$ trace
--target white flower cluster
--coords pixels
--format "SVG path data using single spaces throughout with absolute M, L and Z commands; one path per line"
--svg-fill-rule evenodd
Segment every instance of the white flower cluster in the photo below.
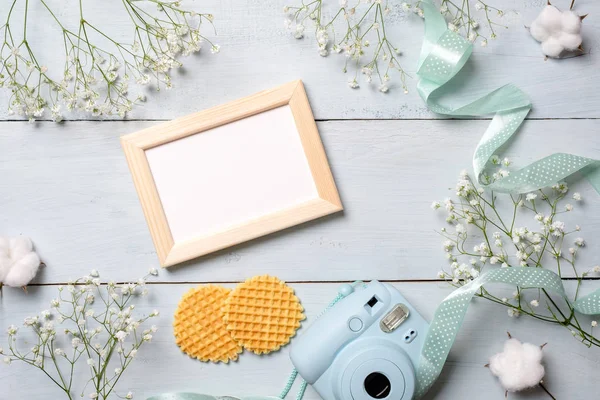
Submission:
M 59 71 L 50 71 L 34 53 L 27 43 L 27 29 L 23 33 L 23 37 L 19 40 L 18 32 L 12 30 L 14 14 L 11 7 L 0 33 L 0 88 L 5 87 L 12 92 L 8 113 L 28 118 L 32 121 L 43 116 L 46 109 L 50 109 L 51 118 L 59 123 L 63 118 L 63 111 L 82 111 L 95 116 L 116 114 L 123 118 L 136 103 L 145 101 L 146 97 L 143 93 L 133 95 L 129 94 L 129 84 L 131 80 L 140 85 L 145 85 L 153 81 L 159 90 L 162 85 L 168 89 L 172 87 L 170 71 L 183 65 L 178 56 L 187 56 L 200 50 L 204 41 L 209 41 L 213 53 L 219 52 L 219 48 L 199 32 L 203 21 L 212 24 L 213 18 L 212 14 L 200 14 L 180 8 L 179 2 L 160 0 L 152 1 L 160 14 L 157 18 L 142 7 L 142 1 L 123 1 L 124 12 L 132 16 L 131 21 L 134 26 L 134 42 L 126 45 L 120 38 L 112 38 L 97 26 L 93 25 L 82 16 L 77 30 L 65 29 L 65 23 L 43 2 L 51 22 L 61 26 L 63 36 L 59 47 L 64 48 L 66 61 L 61 79 L 56 77 Z M 108 42 L 107 47 L 96 42 Z
M 503 27 L 494 17 L 502 18 L 505 12 L 482 1 L 464 1 L 459 3 L 448 0 L 441 0 L 439 12 L 445 17 L 448 22 L 448 29 L 456 33 L 462 33 L 469 41 L 474 42 L 479 41 L 480 45 L 484 47 L 488 45 L 488 37 L 480 30 L 481 26 L 478 20 L 478 16 L 485 20 L 484 24 L 489 32 L 491 40 L 497 37 L 495 27 Z M 405 11 L 412 11 L 421 17 L 425 16 L 421 7 L 422 1 L 418 1 L 414 4 L 404 2 L 402 6 Z M 479 12 L 479 15 L 475 12 Z
M 363 75 L 365 82 L 370 84 L 375 76 L 378 81 L 380 92 L 387 93 L 390 88 L 390 74 L 395 69 L 400 75 L 400 83 L 403 91 L 407 94 L 406 75 L 398 59 L 403 53 L 390 40 L 386 26 L 395 10 L 382 0 L 362 0 L 352 3 L 347 0 L 340 0 L 339 5 L 333 13 L 333 18 L 324 9 L 322 0 L 285 7 L 283 12 L 287 15 L 284 24 L 297 40 L 304 37 L 307 22 L 311 21 L 315 25 L 318 53 L 325 58 L 331 52 L 345 55 L 346 61 L 342 72 L 347 73 L 350 67 L 354 70 L 353 76 L 348 79 L 348 86 L 354 90 L 360 87 L 359 73 Z M 461 32 L 473 42 L 480 38 L 483 46 L 487 45 L 487 38 L 479 33 L 479 24 L 471 11 L 472 3 L 475 9 L 481 11 L 487 22 L 492 38 L 497 37 L 493 26 L 502 26 L 496 22 L 492 22 L 491 14 L 502 16 L 504 12 L 481 1 L 463 1 L 460 6 L 449 0 L 442 0 L 440 11 L 449 21 L 448 28 L 455 32 Z M 402 2 L 401 12 L 405 14 L 412 12 L 421 17 L 425 17 L 420 0 L 414 4 Z M 342 32 L 343 35 L 336 36 L 336 32 Z
M 406 84 L 406 75 L 398 59 L 402 52 L 388 39 L 385 23 L 392 11 L 382 0 L 370 0 L 362 1 L 352 5 L 346 0 L 341 0 L 334 16 L 330 18 L 325 17 L 322 2 L 283 7 L 287 16 L 284 22 L 287 29 L 292 31 L 294 37 L 300 39 L 304 37 L 305 25 L 308 21 L 312 21 L 316 27 L 316 38 L 319 56 L 327 57 L 331 52 L 345 56 L 345 65 L 342 71 L 347 72 L 349 68 L 354 68 L 354 76 L 348 80 L 348 86 L 353 89 L 360 88 L 359 74 L 362 73 L 366 82 L 371 83 L 376 76 L 378 80 L 380 92 L 385 93 L 389 91 L 390 74 L 393 69 L 400 73 L 400 83 L 404 92 L 408 92 Z M 336 23 L 343 27 L 345 33 L 342 37 L 336 36 Z
M 111 282 L 102 285 L 98 272 L 94 270 L 88 276 L 58 287 L 59 296 L 50 302 L 51 309 L 42 311 L 38 315 L 25 318 L 22 324 L 37 336 L 36 344 L 27 353 L 17 348 L 17 340 L 18 328 L 12 324 L 7 330 L 9 338 L 8 351 L 0 350 L 6 364 L 14 362 L 24 362 L 43 370 L 70 397 L 73 390 L 73 369 L 69 368 L 71 379 L 60 369 L 58 359 L 64 359 L 70 364 L 75 364 L 81 358 L 85 359 L 91 376 L 89 381 L 96 390 L 88 395 L 93 399 L 100 398 L 105 399 L 113 390 L 115 384 L 135 357 L 143 344 L 151 341 L 158 328 L 154 325 L 145 329 L 140 328 L 147 320 L 158 316 L 159 312 L 155 310 L 145 316 L 134 316 L 135 305 L 132 300 L 147 293 L 145 277 L 134 283 L 118 284 Z M 58 338 L 54 320 L 60 324 L 65 336 Z M 148 275 L 157 275 L 157 271 L 153 268 Z M 125 395 L 128 400 L 134 395 L 130 392 Z
M 455 191 L 460 203 L 456 203 L 450 198 L 444 200 L 444 207 L 447 212 L 446 221 L 455 227 L 454 234 L 443 227 L 441 232 L 445 239 L 443 246 L 452 267 L 450 274 L 442 271 L 437 275 L 441 278 L 449 278 L 456 284 L 460 280 L 474 278 L 473 274 L 466 274 L 463 265 L 458 263 L 458 256 L 467 255 L 471 257 L 471 266 L 482 262 L 481 268 L 487 263 L 504 267 L 515 265 L 524 266 L 538 266 L 544 253 L 549 253 L 556 259 L 562 258 L 561 245 L 564 241 L 564 237 L 570 233 L 563 222 L 555 218 L 557 212 L 554 205 L 549 216 L 539 212 L 536 206 L 537 193 L 529 193 L 514 202 L 515 214 L 518 208 L 529 208 L 533 213 L 533 219 L 539 223 L 539 230 L 531 230 L 527 227 L 515 227 L 513 222 L 510 229 L 501 221 L 496 221 L 498 215 L 492 216 L 486 214 L 485 207 L 494 208 L 493 200 L 486 199 L 484 189 L 475 187 L 465 171 L 463 170 L 456 185 Z M 467 231 L 464 224 L 478 227 L 482 231 L 489 226 L 499 229 L 493 232 L 484 232 L 487 240 L 475 246 L 471 252 L 465 250 L 464 246 L 467 239 Z M 568 248 L 572 262 L 579 248 L 585 246 L 584 238 L 578 237 L 573 241 L 574 247 Z M 569 191 L 566 182 L 560 182 L 552 187 L 553 191 L 562 198 Z M 503 239 L 508 239 L 514 249 L 511 255 L 505 246 Z M 441 208 L 441 202 L 435 202 L 431 205 L 434 210 Z M 581 193 L 574 193 L 573 199 L 581 201 Z M 541 191 L 541 201 L 548 201 L 548 196 Z M 573 205 L 567 204 L 564 211 L 573 211 Z M 510 165 L 510 160 L 504 159 L 501 164 L 505 166 Z M 580 231 L 578 225 L 573 231 Z M 499 160 L 493 163 L 500 164 Z
M 579 274 L 576 267 L 577 255 L 586 245 L 585 239 L 577 234 L 582 230 L 577 224 L 571 228 L 559 218 L 560 214 L 570 212 L 574 209 L 573 204 L 583 201 L 582 195 L 576 192 L 569 196 L 569 187 L 565 181 L 534 192 L 520 195 L 500 195 L 475 186 L 466 171 L 462 171 L 454 189 L 456 199 L 448 198 L 443 201 L 435 201 L 430 205 L 433 210 L 445 210 L 445 221 L 451 227 L 443 227 L 439 233 L 443 238 L 442 246 L 450 267 L 440 271 L 437 276 L 455 286 L 461 286 L 479 277 L 486 268 L 510 268 L 515 267 L 538 268 L 550 268 L 553 263 L 560 277 L 565 269 L 578 279 L 578 285 L 582 285 L 582 279 L 591 274 L 600 274 L 600 265 Z M 511 299 L 494 295 L 484 287 L 477 295 L 507 307 L 507 316 L 514 317 L 526 314 L 545 321 L 559 323 L 567 327 L 585 344 L 600 346 L 600 339 L 583 330 L 570 304 L 570 310 L 565 312 L 559 308 L 549 295 L 543 291 L 517 287 Z M 502 170 L 511 165 L 510 160 L 493 156 L 492 163 Z M 533 227 L 519 226 L 518 222 L 524 220 L 521 214 L 528 214 Z M 570 200 L 574 201 L 561 207 L 561 202 Z M 542 300 L 546 302 L 546 307 L 539 307 Z M 488 178 L 493 181 L 495 173 Z

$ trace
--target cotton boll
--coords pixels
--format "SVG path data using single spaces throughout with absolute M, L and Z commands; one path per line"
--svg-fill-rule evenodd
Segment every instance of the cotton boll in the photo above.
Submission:
M 538 385 L 544 376 L 545 370 L 541 362 L 543 357 L 542 348 L 539 346 L 527 343 L 522 343 L 516 339 L 512 338 L 505 343 L 503 351 L 491 357 L 489 365 L 490 370 L 494 375 L 498 377 L 502 385 L 507 391 L 514 392 L 533 387 Z
M 575 13 L 571 11 L 566 11 L 562 13 L 562 30 L 569 33 L 580 34 L 582 27 L 582 21 L 580 16 Z
M 9 254 L 10 244 L 10 239 L 4 236 L 0 236 L 0 283 L 4 282 L 4 278 L 8 272 L 11 264 L 10 253 Z
M 3 281 L 4 284 L 11 287 L 20 287 L 25 286 L 30 283 L 37 274 L 40 264 L 39 256 L 35 252 L 30 252 L 16 261 L 12 266 L 8 273 L 5 277 Z
M 559 41 L 561 46 L 568 50 L 572 51 L 578 49 L 580 45 L 581 47 L 582 42 L 582 38 L 581 35 L 569 33 L 562 33 L 559 37 Z
M 544 21 L 544 25 L 548 30 L 553 31 L 562 30 L 562 12 L 552 5 L 548 5 L 544 7 L 541 13 L 538 17 L 538 20 Z
M 549 57 L 558 58 L 565 48 L 561 44 L 558 39 L 552 37 L 542 43 L 542 49 L 543 53 Z
M 18 236 L 18 237 L 10 239 L 10 248 L 11 256 L 13 260 L 17 260 L 23 257 L 32 251 L 33 247 L 33 244 L 30 238 L 22 236 Z
M 536 20 L 531 24 L 530 29 L 530 33 L 534 39 L 538 41 L 539 42 L 543 42 L 547 40 L 550 36 L 550 32 L 541 24 Z
M 556 58 L 560 57 L 564 50 L 569 50 L 573 51 L 578 49 L 582 42 L 581 30 L 582 26 L 582 21 L 580 17 L 570 10 L 563 12 L 553 6 L 549 5 L 544 8 L 540 14 L 532 23 L 530 29 L 531 36 L 542 44 L 542 51 L 546 56 Z
M 0 284 L 16 287 L 25 286 L 34 278 L 37 273 L 41 263 L 39 257 L 33 250 L 33 244 L 30 238 L 21 236 L 14 238 L 8 238 L 0 235 Z

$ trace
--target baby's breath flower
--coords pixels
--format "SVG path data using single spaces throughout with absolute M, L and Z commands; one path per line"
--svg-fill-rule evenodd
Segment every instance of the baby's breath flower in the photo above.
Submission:
M 530 305 L 533 307 L 538 307 L 539 305 L 539 301 L 534 299 L 535 300 L 531 300 L 530 303 Z
M 573 209 L 570 205 L 565 206 L 559 203 L 565 199 L 568 188 L 567 183 L 561 182 L 552 186 L 552 191 L 542 188 L 539 192 L 503 198 L 497 193 L 483 193 L 474 186 L 467 175 L 461 174 L 456 186 L 457 201 L 447 198 L 443 203 L 448 213 L 447 221 L 456 229 L 443 229 L 441 233 L 444 237 L 443 246 L 446 258 L 450 264 L 450 272 L 440 271 L 437 276 L 449 282 L 454 286 L 462 286 L 479 277 L 486 269 L 503 268 L 544 268 L 553 261 L 558 263 L 558 272 L 560 276 L 561 262 L 565 260 L 573 267 L 575 275 L 583 278 L 592 274 L 600 274 L 600 265 L 580 274 L 576 270 L 577 255 L 587 244 L 581 236 L 573 240 L 574 246 L 570 248 L 564 238 L 572 232 L 567 230 L 565 223 L 556 219 L 562 207 Z M 555 320 L 563 324 L 563 320 L 543 308 L 538 311 L 542 299 L 528 299 L 528 312 L 521 308 L 524 297 L 529 291 L 524 292 L 518 285 L 512 300 L 494 295 L 486 285 L 478 294 L 482 298 L 506 304 L 509 317 L 518 317 L 522 312 L 543 319 Z M 597 338 L 585 333 L 576 322 L 566 322 L 566 327 L 573 330 L 578 338 L 589 346 L 597 345 Z M 531 212 L 538 223 L 534 230 L 524 226 L 515 226 L 515 222 L 522 220 L 520 214 Z M 492 164 L 505 166 L 511 163 L 494 156 L 489 159 Z M 506 217 L 501 214 L 505 211 L 497 206 L 504 203 L 505 198 L 511 206 Z M 565 307 L 570 307 L 569 313 L 575 312 L 570 298 Z M 500 169 L 494 179 L 506 176 Z M 477 236 L 469 237 L 472 230 L 478 231 Z M 471 224 L 472 228 L 467 231 L 464 223 Z M 472 250 L 467 249 L 467 243 L 472 243 Z M 440 208 L 442 204 L 437 203 L 433 208 Z M 502 245 L 508 242 L 512 242 L 510 247 Z M 562 254 L 568 250 L 571 257 Z M 579 231 L 580 227 L 576 224 L 575 231 Z M 467 258 L 471 265 L 464 263 Z M 540 296 L 546 293 L 539 291 Z M 493 251 L 489 248 L 494 244 Z M 523 202 L 530 202 L 529 206 Z M 598 326 L 595 322 L 592 327 Z M 476 237 L 478 241 L 473 243 Z
M 32 121 L 43 116 L 46 110 L 50 110 L 52 120 L 59 122 L 63 119 L 62 108 L 71 111 L 83 111 L 95 116 L 116 114 L 123 117 L 141 100 L 128 94 L 128 83 L 132 79 L 141 84 L 146 84 L 152 79 L 158 87 L 162 86 L 169 87 L 171 83 L 167 75 L 169 71 L 182 65 L 177 58 L 181 55 L 185 56 L 200 50 L 202 41 L 209 41 L 199 32 L 203 20 L 211 24 L 214 17 L 210 14 L 201 14 L 181 8 L 180 3 L 166 0 L 153 1 L 162 15 L 159 19 L 149 11 L 140 9 L 136 1 L 123 1 L 124 12 L 135 17 L 129 20 L 137 32 L 144 31 L 144 35 L 137 35 L 130 45 L 119 38 L 112 38 L 102 31 L 102 26 L 92 26 L 83 15 L 78 21 L 78 29 L 62 29 L 60 42 L 64 43 L 65 61 L 62 76 L 56 76 L 57 71 L 51 71 L 44 65 L 39 63 L 40 57 L 26 44 L 27 26 L 27 12 L 24 31 L 13 30 L 15 13 L 8 13 L 2 22 L 0 53 L 0 87 L 10 88 L 12 94 L 9 107 L 9 114 L 16 114 Z M 46 7 L 52 16 L 50 22 L 62 28 L 70 23 L 62 20 L 63 16 Z M 219 46 L 211 43 L 211 52 L 218 52 Z M 21 43 L 15 47 L 14 42 Z M 24 52 L 20 47 L 27 48 Z M 7 70 L 12 72 L 4 75 Z
M 575 192 L 572 197 L 576 201 L 581 201 L 582 199 L 581 194 L 579 192 Z
M 520 316 L 520 312 L 517 310 L 513 308 L 508 308 L 507 310 L 508 316 L 512 318 L 516 318 Z

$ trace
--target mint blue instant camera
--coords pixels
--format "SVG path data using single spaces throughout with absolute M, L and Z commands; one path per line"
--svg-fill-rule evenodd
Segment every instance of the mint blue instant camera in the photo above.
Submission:
M 395 288 L 388 284 L 373 281 L 362 288 L 344 284 L 340 289 L 340 293 L 346 296 L 314 323 L 292 343 L 291 360 L 301 377 L 317 391 L 324 400 L 369 400 L 376 399 L 399 400 L 411 400 L 415 391 L 415 373 L 429 325 Z

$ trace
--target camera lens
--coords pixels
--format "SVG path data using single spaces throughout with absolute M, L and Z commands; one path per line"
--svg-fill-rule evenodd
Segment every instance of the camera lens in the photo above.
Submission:
M 391 384 L 388 378 L 383 374 L 378 372 L 374 372 L 369 375 L 365 378 L 364 385 L 367 394 L 373 398 L 378 399 L 383 399 L 388 397 L 391 391 Z

